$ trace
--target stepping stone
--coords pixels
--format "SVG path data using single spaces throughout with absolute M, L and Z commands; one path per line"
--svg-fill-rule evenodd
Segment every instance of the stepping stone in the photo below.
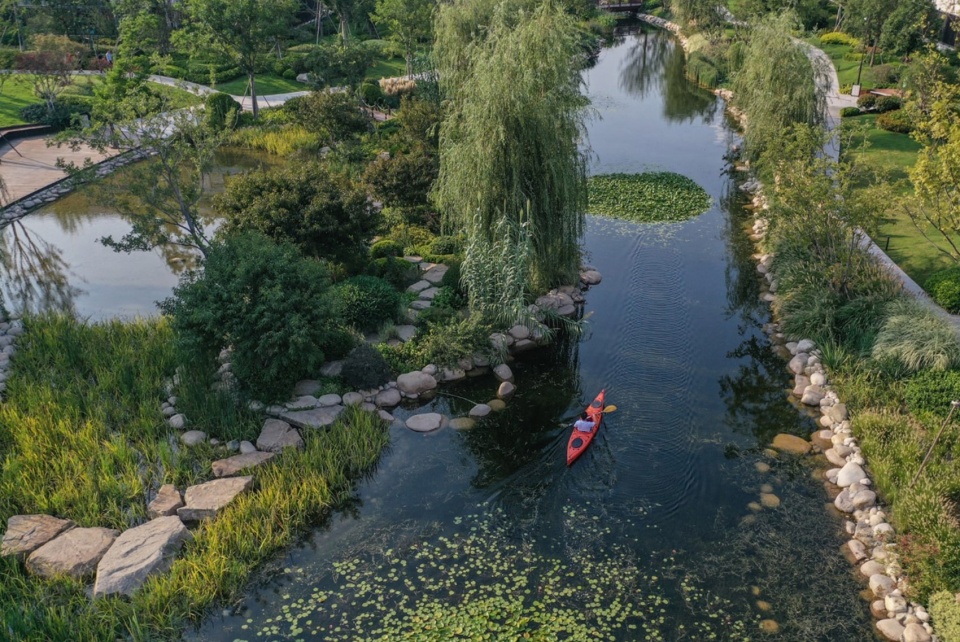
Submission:
M 308 380 L 302 380 L 297 383 L 294 388 L 293 395 L 299 397 L 309 395 L 316 395 L 316 393 L 320 391 L 322 385 L 319 381 L 306 379 Z
M 398 405 L 401 401 L 401 392 L 395 388 L 388 388 L 385 390 L 378 392 L 375 398 L 375 404 L 380 407 L 393 407 Z
M 357 392 L 349 392 L 344 394 L 342 400 L 344 406 L 355 406 L 361 404 L 364 400 L 364 396 Z
M 513 382 L 514 377 L 511 368 L 506 364 L 500 364 L 495 367 L 493 371 L 497 379 L 502 382 Z
M 400 325 L 395 328 L 398 337 L 401 341 L 406 342 L 412 340 L 415 335 L 417 331 L 416 327 L 412 325 Z
M 231 477 L 243 470 L 260 465 L 276 456 L 275 452 L 258 452 L 236 455 L 225 459 L 214 461 L 211 465 L 214 476 L 218 478 Z
M 418 370 L 400 375 L 397 379 L 397 384 L 398 388 L 402 393 L 411 394 L 417 394 L 437 388 L 437 380 L 431 375 Z
M 27 569 L 33 573 L 49 579 L 59 575 L 66 575 L 79 579 L 93 574 L 99 562 L 117 538 L 119 531 L 100 527 L 72 528 L 36 550 L 27 559 Z
M 498 412 L 502 411 L 506 409 L 506 404 L 503 400 L 499 399 L 494 399 L 487 402 L 487 404 L 493 412 Z
M 432 307 L 432 302 L 427 300 L 418 300 L 420 299 L 414 301 L 410 303 L 410 308 L 415 311 L 421 311 Z
M 432 301 L 439 292 L 439 289 L 435 287 L 431 287 L 419 293 L 419 299 L 423 300 Z
M 441 264 L 437 264 L 424 272 L 423 279 L 434 285 L 439 285 L 449 268 L 445 265 Z
M 475 427 L 476 421 L 473 419 L 465 417 L 458 417 L 460 418 L 455 418 L 450 421 L 450 426 L 457 430 L 469 430 Z
M 408 287 L 406 291 L 418 294 L 432 287 L 431 282 L 424 280 L 420 280 L 413 284 Z
M 193 536 L 176 515 L 158 518 L 124 532 L 120 535 L 97 565 L 97 576 L 93 591 L 94 597 L 115 594 L 131 596 L 150 576 L 166 572 L 185 541 Z
M 287 423 L 276 419 L 267 419 L 257 440 L 256 446 L 258 450 L 277 453 L 288 447 L 299 448 L 304 448 L 304 442 L 298 431 Z
M 295 400 L 284 404 L 285 408 L 291 410 L 299 410 L 316 408 L 319 403 L 317 398 L 311 395 L 305 395 L 299 397 Z
M 807 454 L 811 448 L 811 444 L 804 439 L 790 434 L 781 433 L 775 436 L 771 446 L 777 450 L 787 452 L 792 454 L 801 455 Z
M 342 399 L 340 395 L 336 394 L 327 394 L 318 398 L 319 405 L 322 407 L 330 407 L 339 405 L 342 403 Z
M 489 415 L 492 411 L 491 407 L 486 404 L 477 404 L 471 409 L 469 413 L 470 417 L 476 419 L 485 417 Z
M 178 509 L 179 518 L 184 521 L 199 521 L 214 518 L 219 510 L 226 506 L 239 494 L 250 488 L 254 482 L 252 476 L 219 479 L 189 487 L 185 493 L 185 506 Z
M 417 264 L 418 265 L 423 262 L 423 258 L 419 256 L 404 256 L 403 259 L 413 264 Z
M 322 407 L 311 410 L 297 411 L 286 412 L 280 415 L 280 419 L 294 426 L 302 429 L 327 427 L 333 424 L 344 409 L 343 405 L 334 405 L 336 406 Z
M 176 515 L 176 510 L 183 506 L 182 497 L 173 484 L 168 484 L 161 486 L 156 497 L 152 500 L 148 506 L 147 514 L 150 519 L 167 516 Z
M 7 527 L 0 545 L 0 556 L 14 556 L 23 557 L 33 552 L 65 531 L 75 526 L 75 522 L 41 514 L 19 515 L 11 516 L 7 522 Z
M 498 388 L 497 395 L 498 399 L 504 400 L 508 399 L 514 394 L 516 390 L 516 386 L 509 381 L 503 381 Z
M 406 421 L 406 427 L 417 432 L 430 432 L 438 429 L 442 426 L 444 417 L 438 413 L 424 413 L 409 417 Z

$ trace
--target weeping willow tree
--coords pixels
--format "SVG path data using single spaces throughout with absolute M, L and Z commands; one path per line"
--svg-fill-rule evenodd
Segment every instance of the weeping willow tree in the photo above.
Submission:
M 736 103 L 748 115 L 743 146 L 748 157 L 755 160 L 772 144 L 776 142 L 781 132 L 796 124 L 822 125 L 829 79 L 824 62 L 807 54 L 810 50 L 792 37 L 791 31 L 797 24 L 796 16 L 790 12 L 767 15 L 754 24 L 743 58 L 743 64 L 734 76 L 733 87 Z
M 448 101 L 447 115 L 441 127 L 440 148 L 441 169 L 434 194 L 448 228 L 466 233 L 468 239 L 462 273 L 473 311 L 501 317 L 524 317 L 524 294 L 575 281 L 579 264 L 579 248 L 586 206 L 586 156 L 579 146 L 584 136 L 584 119 L 588 102 L 581 92 L 581 52 L 576 21 L 553 0 L 538 4 L 522 0 L 469 0 L 441 7 L 437 22 L 436 56 L 441 88 Z

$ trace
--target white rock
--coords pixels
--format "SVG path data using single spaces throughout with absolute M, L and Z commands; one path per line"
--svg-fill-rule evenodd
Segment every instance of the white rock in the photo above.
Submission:
M 805 389 L 801 399 L 802 403 L 809 406 L 818 406 L 824 397 L 823 391 L 820 386 L 810 385 Z
M 907 612 L 907 604 L 905 599 L 902 596 L 888 595 L 884 597 L 885 607 L 887 611 L 895 614 Z
M 354 406 L 363 403 L 364 399 L 363 395 L 357 392 L 348 392 L 343 395 L 342 401 L 345 406 Z
M 331 393 L 323 395 L 317 399 L 318 404 L 323 407 L 329 407 L 339 405 L 342 403 L 342 399 L 340 395 Z
M 894 580 L 885 574 L 876 573 L 869 578 L 869 586 L 872 592 L 879 598 L 883 598 L 896 588 L 896 584 Z
M 811 340 L 807 339 L 803 339 L 797 343 L 797 352 L 809 353 L 815 349 L 817 345 Z
M 861 565 L 859 570 L 861 575 L 867 578 L 869 578 L 875 575 L 884 573 L 886 569 L 884 565 L 872 560 L 868 560 Z
M 397 380 L 397 385 L 401 392 L 409 394 L 418 394 L 437 388 L 437 381 L 433 376 L 420 371 L 415 371 L 400 375 Z
M 902 638 L 903 642 L 931 642 L 932 637 L 927 631 L 922 624 L 916 623 L 910 623 L 905 626 Z
M 515 325 L 509 329 L 509 334 L 513 339 L 518 340 L 528 339 L 531 335 L 529 328 L 523 325 Z
M 847 462 L 841 469 L 838 475 L 836 484 L 843 488 L 849 486 L 854 483 L 858 483 L 867 477 L 862 468 L 858 464 L 851 462 Z
M 497 392 L 497 397 L 502 400 L 506 400 L 510 398 L 514 394 L 516 390 L 516 386 L 512 383 L 508 381 L 503 381 L 499 386 Z
M 882 634 L 884 638 L 893 642 L 900 642 L 905 629 L 897 620 L 892 618 L 880 620 L 876 623 L 877 630 Z
M 398 405 L 401 400 L 401 395 L 400 391 L 394 388 L 388 388 L 385 390 L 378 392 L 375 398 L 375 404 L 380 407 L 393 407 Z
M 796 354 L 788 363 L 788 367 L 791 372 L 796 375 L 799 374 L 804 374 L 804 370 L 807 360 L 807 354 Z
M 492 410 L 490 406 L 486 404 L 477 404 L 469 411 L 469 416 L 474 419 L 481 418 L 488 416 Z
M 186 424 L 186 417 L 182 414 L 177 414 L 170 417 L 167 421 L 168 425 L 172 428 L 176 430 L 180 430 L 184 428 Z
M 239 448 L 240 454 L 248 454 L 252 453 L 257 452 L 257 448 L 250 442 L 245 440 L 240 442 Z
M 206 441 L 207 435 L 205 432 L 197 430 L 192 430 L 183 433 L 180 437 L 181 441 L 186 445 L 191 447 L 197 445 Z
M 303 448 L 305 444 L 299 432 L 289 424 L 283 421 L 275 419 L 267 419 L 264 423 L 256 444 L 257 450 L 268 452 L 280 452 L 286 448 Z
M 439 429 L 443 423 L 443 416 L 438 413 L 423 413 L 409 417 L 406 421 L 406 427 L 417 432 L 430 432 Z
M 502 382 L 514 382 L 513 372 L 507 364 L 498 364 L 493 370 L 495 377 Z

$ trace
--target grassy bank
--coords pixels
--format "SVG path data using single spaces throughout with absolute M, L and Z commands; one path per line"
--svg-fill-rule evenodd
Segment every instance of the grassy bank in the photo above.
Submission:
M 144 521 L 148 492 L 165 482 L 181 487 L 211 478 L 209 462 L 227 455 L 208 446 L 181 448 L 159 414 L 165 380 L 173 374 L 176 358 L 172 332 L 163 320 L 87 325 L 62 317 L 29 319 L 8 386 L 8 402 L 0 408 L 0 520 L 15 514 L 41 512 L 75 520 L 82 526 L 96 525 L 124 529 Z M 348 414 L 330 430 L 305 434 L 306 449 L 283 454 L 256 471 L 256 491 L 239 497 L 215 521 L 201 525 L 170 573 L 150 580 L 130 601 L 113 598 L 89 601 L 82 582 L 67 579 L 45 581 L 26 575 L 22 562 L 0 559 L 0 617 L 11 640 L 116 640 L 119 636 L 138 640 L 175 638 L 187 623 L 199 619 L 211 605 L 240 591 L 253 571 L 351 493 L 353 477 L 375 463 L 388 437 L 376 416 L 358 412 Z M 209 392 L 209 377 L 184 372 L 177 405 L 197 427 L 221 439 L 257 437 L 261 418 L 238 410 L 228 398 Z

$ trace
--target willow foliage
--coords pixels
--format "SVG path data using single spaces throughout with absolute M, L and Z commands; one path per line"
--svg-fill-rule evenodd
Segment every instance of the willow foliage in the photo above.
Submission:
M 576 20 L 551 0 L 534 7 L 522 0 L 507 0 L 496 5 L 490 0 L 470 0 L 441 7 L 437 23 L 436 56 L 441 85 L 450 106 L 440 132 L 441 167 L 435 194 L 449 227 L 467 232 L 468 242 L 463 271 L 465 280 L 471 283 L 471 307 L 505 315 L 518 308 L 524 291 L 511 287 L 515 301 L 507 306 L 501 295 L 493 296 L 500 266 L 488 263 L 491 256 L 515 255 L 524 260 L 520 268 L 527 290 L 539 291 L 574 279 L 579 265 L 579 248 L 586 206 L 586 157 L 578 146 L 584 135 L 584 117 L 588 102 L 581 92 L 580 51 Z
M 734 77 L 733 88 L 737 104 L 746 112 L 745 150 L 749 157 L 756 159 L 774 142 L 782 131 L 795 124 L 822 125 L 829 78 L 822 62 L 809 56 L 807 47 L 792 37 L 791 32 L 796 22 L 795 14 L 787 13 L 769 15 L 759 20 L 751 30 L 750 39 L 743 57 L 743 65 Z

